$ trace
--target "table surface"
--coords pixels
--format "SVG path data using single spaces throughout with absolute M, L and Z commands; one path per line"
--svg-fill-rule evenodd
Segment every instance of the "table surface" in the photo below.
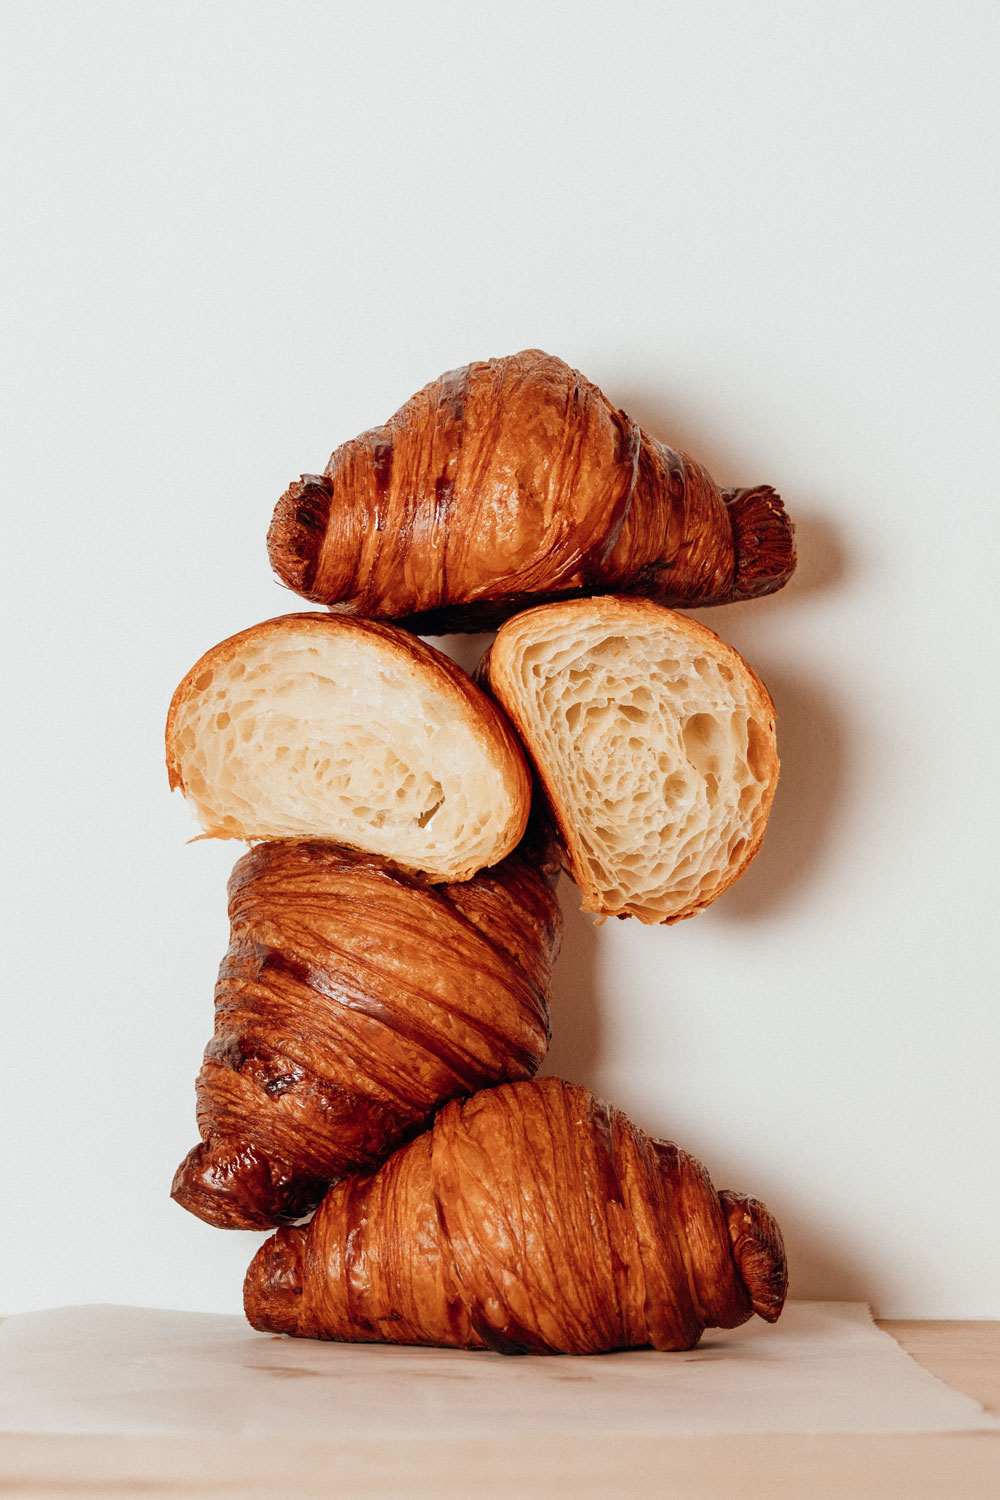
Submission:
M 640 1496 L 720 1500 L 834 1500 L 996 1500 L 1000 1492 L 1000 1435 L 999 1431 L 908 1435 L 788 1435 L 650 1439 L 613 1445 L 580 1441 L 519 1441 L 516 1446 L 475 1439 L 441 1446 L 431 1440 L 396 1444 L 390 1450 L 368 1443 L 237 1442 L 200 1439 L 0 1436 L 0 1493 L 45 1500 L 75 1496 L 224 1497 L 336 1497 L 340 1500 L 489 1500 L 637 1500 Z M 922 1367 L 1000 1414 L 1000 1322 L 879 1321 Z

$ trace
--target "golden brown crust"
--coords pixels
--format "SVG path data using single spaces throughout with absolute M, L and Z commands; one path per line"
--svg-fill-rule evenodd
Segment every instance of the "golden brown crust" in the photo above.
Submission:
M 649 600 L 611 596 L 543 605 L 520 614 L 504 624 L 477 669 L 476 677 L 503 707 L 527 751 L 551 812 L 565 853 L 565 868 L 582 893 L 584 910 L 603 915 L 638 915 L 642 921 L 671 923 L 691 917 L 722 895 L 741 876 L 760 848 L 777 785 L 779 764 L 774 736 L 775 708 L 764 682 L 737 651 L 707 627 Z M 581 640 L 597 626 L 604 636 L 637 641 L 641 633 L 661 634 L 666 642 L 679 642 L 721 664 L 739 686 L 739 698 L 762 733 L 754 739 L 754 770 L 761 784 L 760 795 L 735 857 L 727 857 L 721 845 L 718 864 L 692 895 L 667 913 L 645 905 L 639 895 L 624 906 L 609 905 L 604 884 L 596 878 L 581 826 L 567 792 L 569 777 L 565 756 L 553 755 L 551 738 L 539 732 L 550 723 L 549 711 L 525 690 L 519 665 L 526 652 L 534 650 L 536 661 L 544 661 L 545 641 L 561 637 Z M 565 751 L 575 759 L 583 752 L 578 737 Z M 664 812 L 664 838 L 673 837 L 673 828 Z M 628 823 L 628 811 L 617 814 L 623 826 Z
M 771 592 L 785 584 L 796 564 L 791 525 L 773 489 L 721 490 L 699 465 L 651 438 L 576 370 L 537 349 L 452 370 L 417 393 L 388 422 L 335 449 L 323 475 L 303 475 L 278 501 L 268 536 L 269 559 L 282 581 L 308 599 L 359 616 L 401 620 L 424 633 L 493 628 L 514 612 L 544 600 L 613 591 L 640 593 L 677 606 L 716 604 Z
M 543 848 L 519 852 L 468 882 L 432 888 L 370 856 L 317 842 L 259 844 L 236 864 L 229 885 L 232 936 L 216 985 L 216 1025 L 198 1081 L 198 1123 L 203 1142 L 186 1157 L 174 1180 L 173 1197 L 201 1218 L 225 1227 L 260 1228 L 299 1218 L 316 1203 L 329 1183 L 345 1173 L 375 1164 L 423 1125 L 440 1102 L 489 1083 L 532 1076 L 548 1048 L 548 981 L 561 933 L 553 863 Z
M 452 660 L 408 631 L 385 623 L 314 612 L 282 616 L 259 623 L 215 645 L 198 660 L 176 688 L 168 713 L 165 738 L 169 784 L 193 801 L 206 835 L 250 840 L 314 836 L 377 853 L 438 880 L 465 880 L 485 865 L 498 862 L 515 847 L 525 829 L 531 801 L 530 778 L 519 743 L 497 707 Z M 237 726 L 230 719 L 238 710 L 264 721 L 282 704 L 274 702 L 275 681 L 264 681 L 252 705 L 232 702 L 249 696 L 242 678 L 227 684 L 227 671 L 243 672 L 242 662 L 314 646 L 323 654 L 344 649 L 345 642 L 364 654 L 368 676 L 375 681 L 386 668 L 401 682 L 415 684 L 444 723 L 497 772 L 502 795 L 493 794 L 478 847 L 471 854 L 444 840 L 439 850 L 395 848 L 388 833 L 374 833 L 360 821 L 355 829 L 322 821 L 327 811 L 321 806 L 308 827 L 284 826 L 272 805 L 265 814 L 259 803 L 262 790 L 269 794 L 281 783 L 282 768 L 255 761 L 258 739 L 251 722 L 235 747 L 245 768 L 235 797 L 222 781 L 236 761 L 219 750 L 214 708 L 225 709 L 226 732 L 236 740 Z M 462 785 L 461 767 L 449 763 L 455 785 L 475 796 L 476 772 Z M 337 695 L 334 683 L 317 700 L 320 710 Z M 229 697 L 218 703 L 209 700 L 221 681 Z M 383 704 L 391 719 L 393 690 L 387 689 Z M 206 750 L 214 754 L 213 771 L 205 773 Z M 293 788 L 294 812 L 301 817 L 302 801 Z M 301 738 L 307 744 L 311 726 L 303 722 Z
M 716 1192 L 703 1166 L 678 1148 L 649 1138 L 620 1113 L 578 1087 L 548 1078 L 489 1089 L 441 1109 L 431 1130 L 397 1152 L 378 1172 L 331 1189 L 308 1227 L 280 1230 L 257 1254 L 246 1276 L 244 1298 L 247 1317 L 259 1330 L 330 1339 L 442 1345 L 513 1352 L 591 1353 L 629 1347 L 691 1349 L 706 1326 L 732 1327 L 746 1321 L 760 1300 L 770 1321 L 779 1313 L 787 1278 L 780 1234 L 772 1217 L 754 1200 Z M 754 1257 L 734 1255 L 730 1216 L 741 1216 L 739 1245 L 753 1241 Z M 751 1286 L 744 1281 L 743 1263 L 753 1257 Z

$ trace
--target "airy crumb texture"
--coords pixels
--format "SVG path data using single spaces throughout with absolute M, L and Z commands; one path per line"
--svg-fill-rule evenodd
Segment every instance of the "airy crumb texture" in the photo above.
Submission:
M 560 827 L 569 871 L 583 894 L 583 908 L 603 915 L 636 916 L 645 923 L 672 923 L 703 909 L 735 881 L 760 847 L 778 776 L 774 706 L 764 685 L 739 654 L 704 626 L 650 601 L 610 597 L 541 606 L 514 618 L 501 629 L 481 671 L 528 747 Z
M 302 614 L 268 620 L 217 645 L 194 666 L 177 689 L 169 711 L 166 738 L 170 784 L 183 790 L 207 835 L 248 840 L 316 837 L 379 855 L 436 880 L 462 880 L 503 858 L 516 844 L 526 825 L 530 796 L 530 778 L 517 742 L 493 704 L 451 661 L 414 636 L 391 626 L 321 614 Z

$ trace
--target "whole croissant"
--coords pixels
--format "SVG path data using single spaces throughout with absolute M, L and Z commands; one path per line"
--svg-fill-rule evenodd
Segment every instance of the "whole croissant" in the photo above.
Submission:
M 443 1108 L 430 1130 L 400 1150 L 373 1175 L 353 1178 L 330 1189 L 309 1226 L 282 1229 L 262 1246 L 249 1268 L 243 1293 L 247 1318 L 257 1330 L 332 1339 L 442 1345 L 513 1352 L 589 1353 L 650 1345 L 661 1350 L 692 1348 L 705 1327 L 735 1327 L 755 1313 L 773 1322 L 783 1306 L 787 1278 L 780 1230 L 762 1203 L 735 1193 L 715 1191 L 703 1166 L 677 1147 L 651 1138 L 582 1088 L 548 1078 L 489 1089 Z
M 343 1173 L 374 1165 L 424 1125 L 441 1102 L 487 1084 L 532 1076 L 548 1044 L 547 985 L 562 930 L 554 889 L 558 867 L 549 845 L 536 837 L 502 862 L 462 884 L 429 887 L 372 856 L 316 842 L 263 843 L 239 860 L 229 881 L 231 940 L 216 985 L 216 1025 L 198 1080 L 198 1125 L 202 1138 L 176 1172 L 171 1196 L 202 1219 L 222 1227 L 261 1228 L 300 1218 Z
M 590 593 L 637 593 L 680 607 L 718 604 L 773 592 L 787 581 L 795 565 L 792 527 L 772 488 L 720 489 L 700 465 L 647 435 L 592 384 L 558 358 L 530 349 L 510 357 L 475 363 L 445 374 L 412 397 L 388 422 L 335 449 L 323 475 L 303 475 L 279 500 L 268 535 L 269 558 L 282 581 L 304 597 L 350 614 L 403 621 L 420 633 L 490 629 L 529 604 Z

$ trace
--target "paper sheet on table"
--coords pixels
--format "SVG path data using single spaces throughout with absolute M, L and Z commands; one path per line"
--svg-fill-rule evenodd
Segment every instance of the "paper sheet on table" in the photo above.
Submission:
M 596 1356 L 525 1356 L 393 1346 L 336 1344 L 256 1334 L 240 1317 L 101 1305 L 13 1315 L 0 1326 L 0 1430 L 35 1433 L 266 1437 L 392 1441 L 410 1438 L 679 1436 L 733 1433 L 904 1432 L 1000 1428 L 999 1420 L 916 1365 L 873 1321 L 864 1304 L 792 1302 L 774 1327 L 755 1319 L 736 1331 L 710 1330 L 696 1350 L 679 1353 L 635 1351 Z

